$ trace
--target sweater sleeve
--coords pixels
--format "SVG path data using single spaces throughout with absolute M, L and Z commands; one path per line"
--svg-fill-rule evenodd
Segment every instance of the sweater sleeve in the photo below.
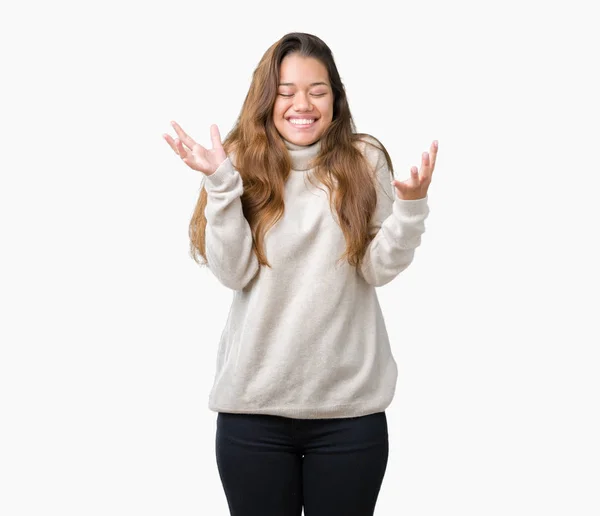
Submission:
M 258 272 L 259 264 L 253 249 L 253 240 L 250 226 L 243 213 L 241 198 L 243 191 L 243 182 L 239 172 L 234 169 L 228 156 L 214 173 L 204 177 L 204 187 L 207 192 L 207 203 L 205 209 L 205 216 L 207 221 L 205 233 L 205 247 L 208 267 L 222 284 L 234 290 L 242 290 Z
M 388 283 L 409 266 L 413 259 L 415 250 L 420 245 L 421 237 L 425 230 L 424 222 L 429 212 L 427 197 L 416 200 L 403 200 L 398 197 L 395 187 L 391 184 L 392 176 L 384 158 L 378 160 L 376 172 L 377 206 L 370 223 L 371 233 L 378 232 L 368 246 L 361 265 L 358 269 L 359 274 L 370 284 L 377 287 Z

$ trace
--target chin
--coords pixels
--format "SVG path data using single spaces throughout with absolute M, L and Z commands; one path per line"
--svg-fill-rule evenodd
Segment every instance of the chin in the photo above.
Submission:
M 290 142 L 298 145 L 307 146 L 311 145 L 319 140 L 319 137 L 297 137 L 291 136 L 286 138 L 286 140 L 290 141 Z
M 297 145 L 301 145 L 306 146 L 311 145 L 319 140 L 322 134 L 289 134 L 291 133 L 285 134 L 285 133 L 281 136 L 288 141 Z

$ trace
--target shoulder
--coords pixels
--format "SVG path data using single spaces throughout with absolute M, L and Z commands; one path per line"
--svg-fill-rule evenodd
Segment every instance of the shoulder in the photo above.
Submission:
M 383 144 L 375 137 L 366 133 L 357 133 L 355 143 L 356 146 L 367 160 L 372 167 L 376 170 L 380 168 L 385 164 L 388 163 L 388 158 L 389 156 Z

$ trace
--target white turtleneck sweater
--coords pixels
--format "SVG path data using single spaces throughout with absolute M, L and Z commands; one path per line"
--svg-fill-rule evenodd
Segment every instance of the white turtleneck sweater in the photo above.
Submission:
M 233 290 L 233 297 L 227 321 L 219 343 L 213 387 L 209 397 L 209 409 L 216 412 L 266 414 L 309 419 L 353 417 L 384 411 L 393 400 L 397 379 L 397 365 L 393 357 L 384 319 L 375 288 L 388 283 L 411 263 L 415 248 L 419 246 L 428 212 L 427 198 L 409 201 L 398 198 L 383 153 L 369 145 L 361 143 L 361 149 L 376 171 L 378 202 L 370 224 L 379 230 L 367 249 L 362 267 L 358 269 L 344 261 L 336 262 L 345 249 L 345 238 L 330 209 L 325 185 L 321 191 L 308 182 L 309 162 L 320 150 L 320 140 L 309 146 L 299 146 L 284 140 L 292 158 L 292 171 L 285 185 L 285 211 L 283 217 L 265 235 L 265 251 L 272 268 L 260 267 L 253 252 L 251 229 L 242 212 L 243 181 L 228 157 L 213 174 L 203 177 L 208 199 L 206 207 L 206 252 L 209 268 L 222 284 Z

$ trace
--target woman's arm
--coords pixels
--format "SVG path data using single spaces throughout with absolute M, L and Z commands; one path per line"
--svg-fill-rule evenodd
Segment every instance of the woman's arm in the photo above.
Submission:
M 425 230 L 424 222 L 429 212 L 427 195 L 423 198 L 414 200 L 403 200 L 398 197 L 396 189 L 391 183 L 392 175 L 382 154 L 377 162 L 378 167 L 376 171 L 377 206 L 370 224 L 370 230 L 377 233 L 368 246 L 361 265 L 358 269 L 359 274 L 371 285 L 380 286 L 387 284 L 406 268 L 413 260 L 415 249 L 420 245 L 421 237 Z
M 207 222 L 205 233 L 205 250 L 209 268 L 222 284 L 234 290 L 241 290 L 246 286 L 259 270 L 259 264 L 253 249 L 253 240 L 250 226 L 243 213 L 241 199 L 243 191 L 243 184 L 241 175 L 234 169 L 229 156 L 219 166 L 213 174 L 204 177 L 204 186 L 208 196 L 205 211 Z

